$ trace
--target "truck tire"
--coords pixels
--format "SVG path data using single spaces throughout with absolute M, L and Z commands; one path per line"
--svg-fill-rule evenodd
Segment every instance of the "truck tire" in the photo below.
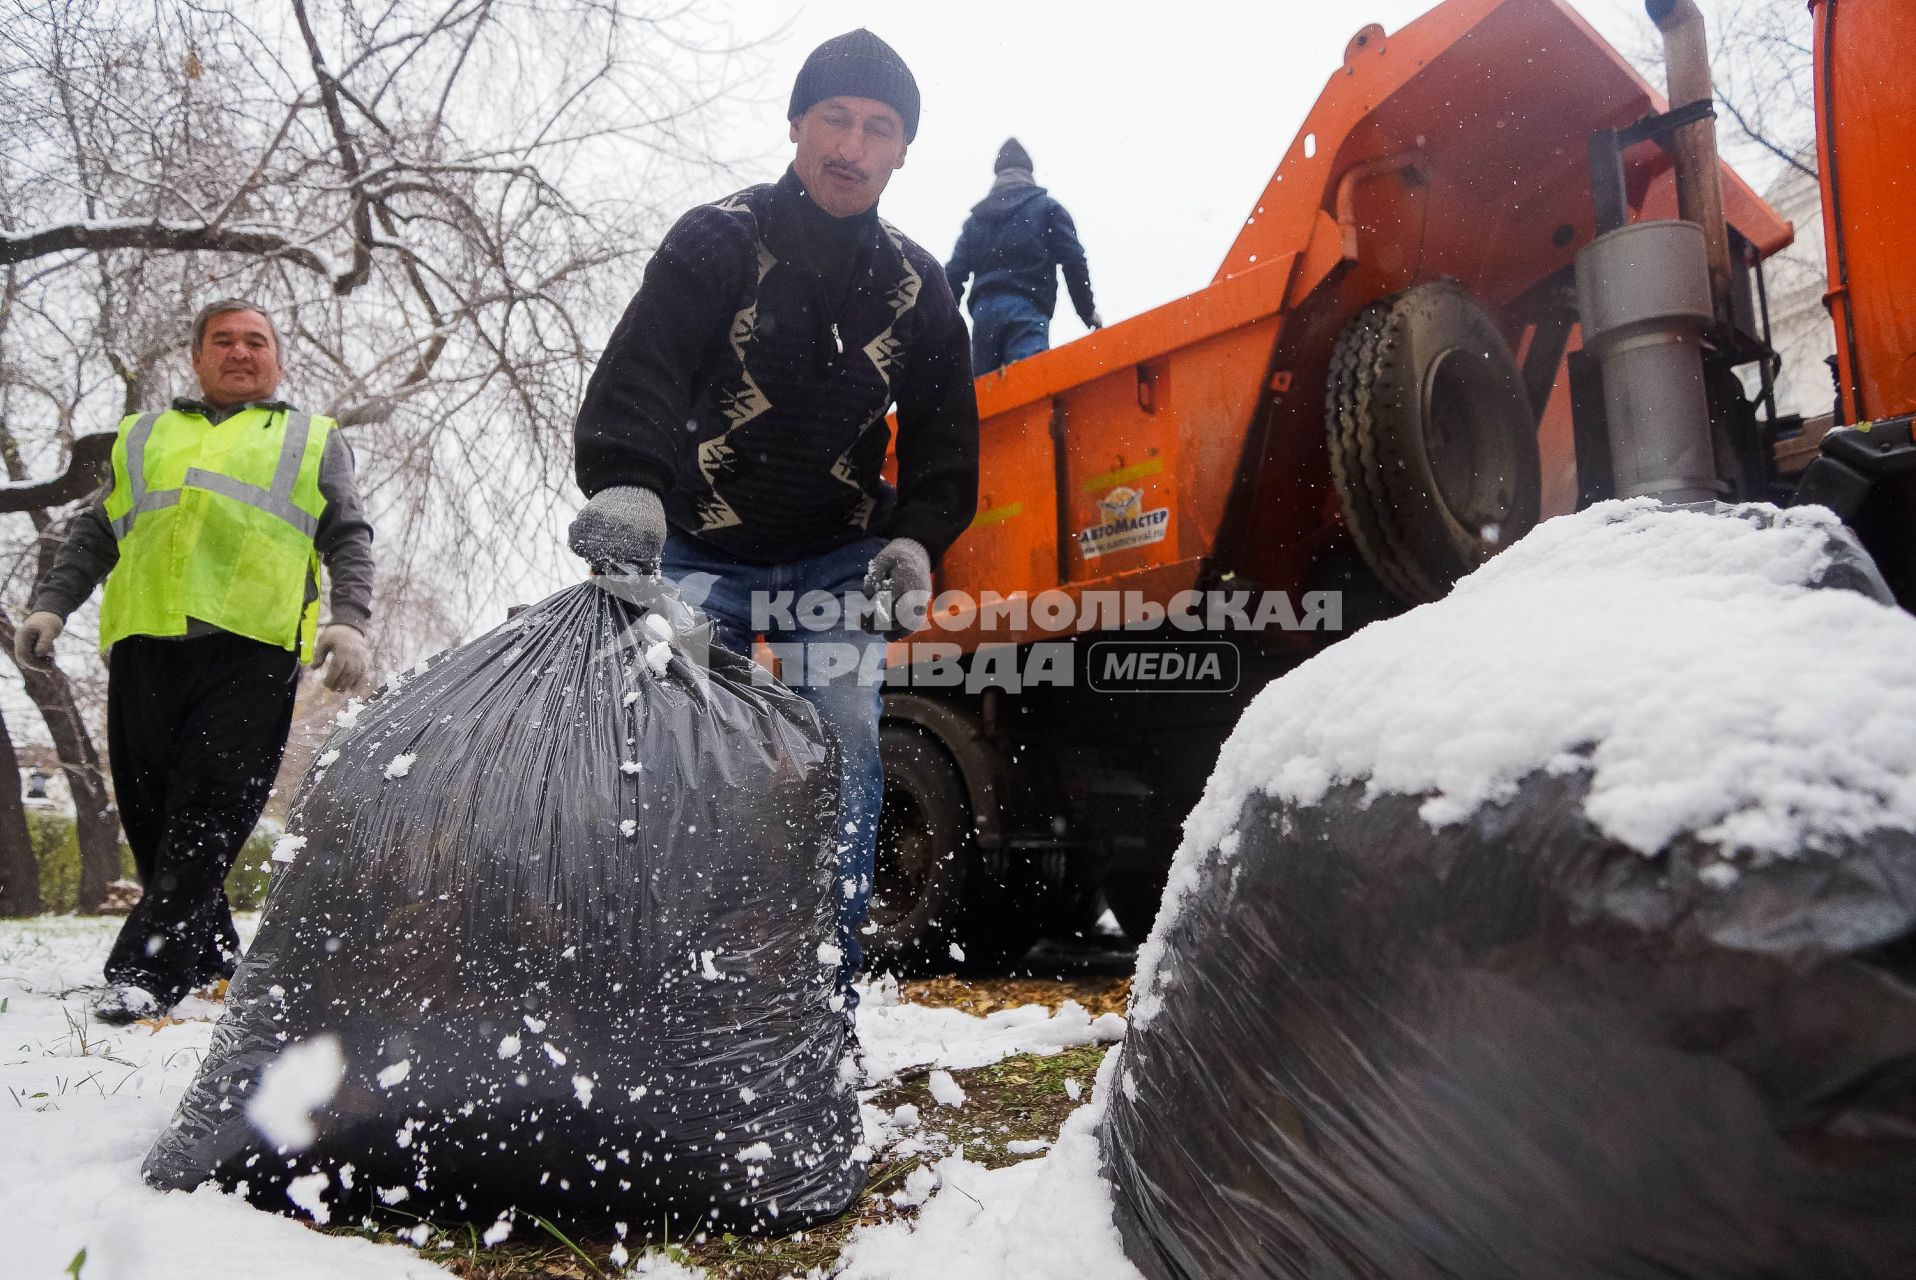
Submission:
M 1519 370 L 1496 324 L 1458 283 L 1439 281 L 1417 286 L 1371 305 L 1351 319 L 1334 346 L 1326 407 L 1329 459 L 1345 522 L 1368 566 L 1394 595 L 1409 605 L 1439 599 L 1458 580 L 1536 525 L 1542 500 L 1537 430 Z
M 973 865 L 972 822 L 965 785 L 953 760 L 933 738 L 916 728 L 887 722 L 880 727 L 880 747 L 884 773 L 884 792 L 878 831 L 871 922 L 876 928 L 869 941 L 867 969 L 912 974 L 952 967 L 951 945 L 959 940 L 966 891 Z

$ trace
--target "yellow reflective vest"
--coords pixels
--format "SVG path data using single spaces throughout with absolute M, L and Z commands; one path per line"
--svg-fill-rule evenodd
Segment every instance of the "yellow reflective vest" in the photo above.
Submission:
M 310 661 L 318 614 L 318 558 L 313 539 L 326 504 L 318 484 L 321 460 L 335 421 L 294 410 L 249 407 L 214 425 L 198 413 L 179 409 L 129 416 L 120 423 L 112 457 L 113 481 L 104 510 L 120 551 L 106 582 L 99 621 L 102 650 L 131 635 L 181 636 L 192 617 L 226 631 L 298 652 L 302 661 Z

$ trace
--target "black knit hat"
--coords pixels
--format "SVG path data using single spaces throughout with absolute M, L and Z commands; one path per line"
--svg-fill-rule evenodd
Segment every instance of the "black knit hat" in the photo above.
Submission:
M 861 28 L 825 41 L 809 55 L 796 78 L 788 110 L 788 120 L 796 120 L 818 102 L 839 95 L 874 99 L 895 108 L 902 120 L 907 144 L 915 138 L 919 122 L 920 94 L 911 71 L 893 49 L 869 30 Z
M 1029 154 L 1015 137 L 1007 139 L 997 154 L 994 164 L 994 173 L 1009 169 L 1032 170 L 1034 164 Z

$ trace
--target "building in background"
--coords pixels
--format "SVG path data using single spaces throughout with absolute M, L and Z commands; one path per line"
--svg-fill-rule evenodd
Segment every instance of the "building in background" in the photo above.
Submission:
M 1821 197 L 1814 175 L 1791 167 L 1765 193 L 1765 199 L 1796 228 L 1794 244 L 1764 264 L 1772 343 L 1784 362 L 1776 384 L 1778 414 L 1801 413 L 1806 419 L 1831 413 L 1835 397 L 1833 377 L 1828 362 L 1835 350 L 1834 333 L 1823 296 L 1828 288 Z M 1805 162 L 1814 164 L 1813 154 Z
M 73 800 L 66 776 L 60 765 L 56 751 L 50 746 L 34 743 L 16 743 L 22 801 L 29 811 L 55 814 L 71 819 L 74 814 Z

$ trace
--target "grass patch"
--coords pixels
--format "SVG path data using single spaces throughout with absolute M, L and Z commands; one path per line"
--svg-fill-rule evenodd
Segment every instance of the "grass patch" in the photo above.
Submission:
M 79 907 L 80 857 L 76 825 L 71 817 L 37 808 L 30 808 L 25 812 L 29 838 L 35 857 L 44 911 L 49 913 L 72 912 Z M 120 845 L 120 877 L 134 878 L 135 870 L 130 849 L 122 841 Z
M 1063 978 L 969 980 L 952 977 L 912 980 L 901 985 L 901 998 L 908 1003 L 953 1008 L 977 1016 L 1030 1004 L 1041 1004 L 1055 1012 L 1065 1000 L 1073 1000 L 1094 1017 L 1104 1013 L 1126 1014 L 1132 979 L 1125 975 L 1083 975 Z
M 30 808 L 26 814 L 29 836 L 36 862 L 41 895 L 46 913 L 67 913 L 79 910 L 80 856 L 75 820 L 59 813 Z M 261 824 L 246 841 L 225 883 L 234 910 L 258 910 L 270 884 L 270 855 L 279 833 L 276 828 Z M 119 846 L 119 878 L 129 880 L 138 878 L 130 847 L 122 840 Z
M 1010 1152 L 1008 1144 L 1016 1139 L 1054 1141 L 1065 1118 L 1091 1096 L 1092 1081 L 1109 1045 L 1087 1045 L 1046 1056 L 1020 1054 L 990 1066 L 951 1073 L 968 1094 L 964 1107 L 940 1107 L 931 1097 L 925 1068 L 877 1092 L 867 1100 L 889 1111 L 909 1102 L 918 1106 L 922 1122 L 904 1151 L 881 1150 L 873 1162 L 865 1191 L 850 1211 L 829 1223 L 782 1236 L 760 1237 L 707 1232 L 664 1243 L 625 1242 L 631 1256 L 623 1266 L 611 1260 L 619 1241 L 604 1230 L 561 1234 L 562 1229 L 522 1218 L 514 1239 L 489 1249 L 480 1244 L 477 1229 L 464 1224 L 434 1225 L 432 1236 L 420 1247 L 398 1233 L 417 1227 L 341 1226 L 329 1230 L 407 1246 L 466 1280 L 592 1280 L 623 1275 L 647 1248 L 687 1265 L 703 1268 L 714 1280 L 772 1280 L 828 1274 L 857 1227 L 915 1216 L 915 1208 L 895 1205 L 890 1198 L 914 1168 L 963 1147 L 967 1159 L 994 1168 L 1036 1156 Z M 1079 1100 L 1072 1100 L 1064 1085 L 1068 1078 L 1081 1086 Z
M 935 1103 L 927 1083 L 929 1072 L 881 1093 L 879 1102 L 890 1110 L 909 1102 L 919 1107 L 923 1129 L 944 1135 L 949 1151 L 963 1145 L 966 1158 L 992 1169 L 1030 1158 L 1039 1153 L 1012 1153 L 1007 1145 L 1014 1141 L 1054 1141 L 1066 1117 L 1091 1096 L 1091 1085 L 1109 1045 L 1090 1045 L 1071 1048 L 1050 1056 L 1018 1055 L 987 1067 L 951 1073 L 968 1095 L 962 1108 L 948 1108 Z M 1068 1079 L 1080 1086 L 1080 1099 L 1072 1100 L 1065 1086 Z

